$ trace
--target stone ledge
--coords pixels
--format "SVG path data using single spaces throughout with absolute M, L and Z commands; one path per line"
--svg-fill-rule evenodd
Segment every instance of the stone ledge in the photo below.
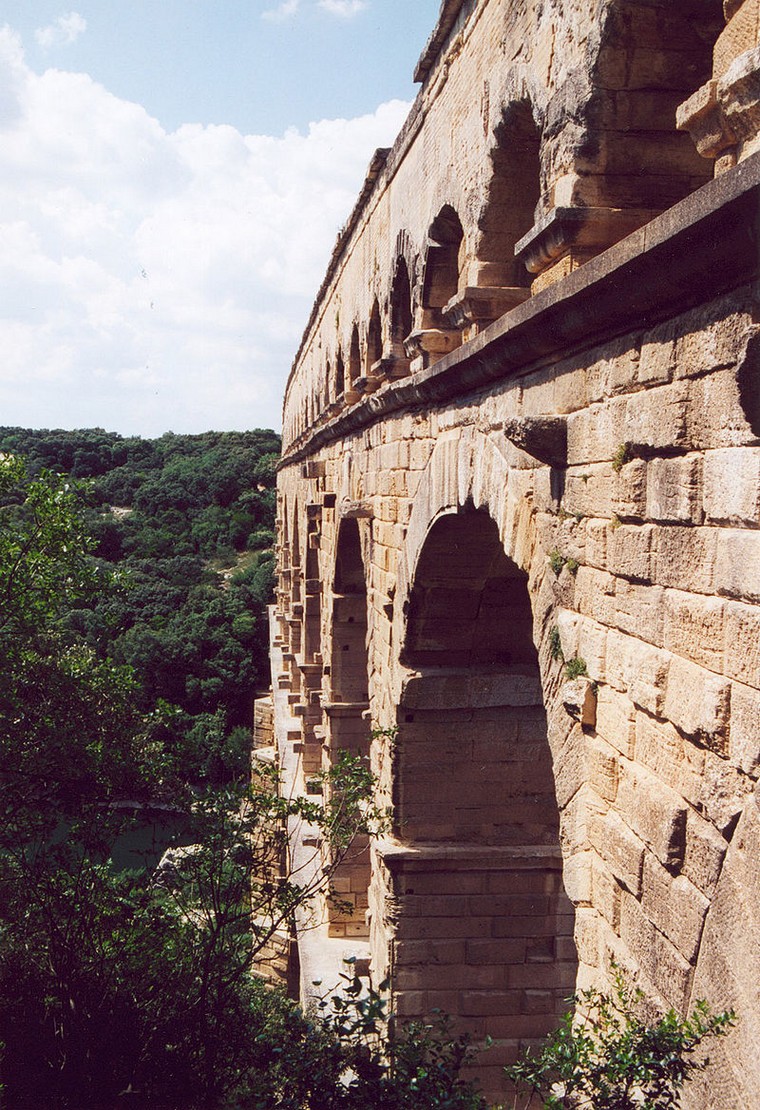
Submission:
M 450 870 L 562 870 L 562 850 L 542 845 L 513 847 L 509 846 L 472 845 L 448 844 L 444 845 L 420 843 L 411 845 L 389 838 L 383 838 L 375 842 L 374 847 L 383 862 L 390 868 L 401 867 L 407 870 L 418 868 L 427 871 L 431 869 Z

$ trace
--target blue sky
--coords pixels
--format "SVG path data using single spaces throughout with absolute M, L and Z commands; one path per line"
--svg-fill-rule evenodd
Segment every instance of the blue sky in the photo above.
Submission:
M 72 8 L 49 0 L 6 0 L 0 4 L 0 307 L 0 423 L 52 427 L 102 426 L 131 435 L 279 425 L 282 387 L 336 233 L 349 211 L 374 147 L 391 143 L 416 92 L 411 73 L 438 14 L 439 0 L 76 0 Z

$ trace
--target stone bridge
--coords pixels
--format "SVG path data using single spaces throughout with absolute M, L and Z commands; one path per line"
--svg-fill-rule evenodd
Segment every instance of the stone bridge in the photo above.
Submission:
M 760 759 L 760 409 L 758 276 L 760 220 L 760 2 L 751 0 L 446 0 L 416 70 L 420 92 L 394 148 L 376 152 L 359 200 L 337 243 L 287 384 L 279 491 L 279 576 L 275 642 L 285 661 L 276 677 L 294 718 L 284 735 L 307 778 L 348 749 L 371 757 L 381 801 L 392 807 L 392 832 L 380 843 L 360 844 L 336 879 L 344 909 L 325 908 L 330 936 L 365 940 L 375 981 L 390 973 L 397 1013 L 414 1018 L 439 1007 L 493 1046 L 480 1060 L 486 1091 L 499 1092 L 499 1067 L 554 1025 L 574 987 L 607 983 L 613 961 L 658 1005 L 686 1011 L 698 997 L 739 1012 L 737 1030 L 711 1053 L 716 1062 L 688 1103 L 706 1110 L 760 1106 L 760 816 L 756 788 Z

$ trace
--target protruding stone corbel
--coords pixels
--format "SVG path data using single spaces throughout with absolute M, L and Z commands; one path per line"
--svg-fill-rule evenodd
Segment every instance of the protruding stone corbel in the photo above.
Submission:
M 717 94 L 727 122 L 737 141 L 737 157 L 740 161 L 756 150 L 760 142 L 760 46 L 756 46 L 738 56 L 718 82 Z
M 461 335 L 459 331 L 454 329 L 434 328 L 413 330 L 404 340 L 404 346 L 407 356 L 411 361 L 410 368 L 413 372 L 426 366 L 461 346 Z
M 561 699 L 565 710 L 583 726 L 592 728 L 596 727 L 597 699 L 596 685 L 586 677 L 580 677 L 564 683 L 560 692 Z
M 651 220 L 658 213 L 654 210 L 626 208 L 556 206 L 545 213 L 515 245 L 515 256 L 537 279 L 533 286 L 534 291 L 561 278 Z
M 388 376 L 387 372 L 391 364 L 391 360 L 385 358 L 381 358 L 374 362 L 369 368 L 365 374 L 355 379 L 353 383 L 353 387 L 364 395 L 370 394 L 374 392 L 386 381 Z
M 689 133 L 699 154 L 704 158 L 717 159 L 736 144 L 736 138 L 727 121 L 718 97 L 716 80 L 710 80 L 677 108 L 676 123 L 678 129 Z
M 463 292 L 452 297 L 442 310 L 442 314 L 448 323 L 455 329 L 475 327 L 481 329 L 500 317 L 512 308 L 526 300 L 530 295 L 529 288 L 516 287 L 467 287 Z
M 345 497 L 340 505 L 339 513 L 340 519 L 372 519 L 374 516 L 374 508 L 372 502 L 368 500 L 353 501 Z
M 546 415 L 507 420 L 504 425 L 504 432 L 508 439 L 518 447 L 540 461 L 557 468 L 564 468 L 567 464 L 567 425 L 565 417 Z

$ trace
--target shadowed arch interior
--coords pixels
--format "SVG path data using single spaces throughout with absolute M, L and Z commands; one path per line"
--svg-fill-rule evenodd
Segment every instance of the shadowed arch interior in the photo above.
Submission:
M 352 331 L 349 352 L 348 377 L 349 385 L 352 385 L 361 376 L 361 365 L 360 344 L 358 326 L 355 324 Z
M 460 267 L 464 235 L 462 224 L 455 210 L 449 205 L 445 205 L 430 227 L 424 273 L 422 299 L 424 314 L 423 324 L 427 327 L 441 326 L 443 322 L 441 310 L 458 291 Z
M 490 284 L 521 286 L 529 284 L 529 276 L 524 265 L 514 258 L 515 245 L 531 228 L 536 218 L 541 191 L 540 136 L 529 101 L 523 101 L 510 105 L 495 132 L 496 144 L 491 153 L 493 173 L 488 190 L 488 202 L 480 223 L 481 237 L 477 257 L 492 268 Z
M 379 302 L 375 300 L 372 310 L 368 327 L 365 368 L 365 375 L 370 377 L 374 365 L 382 359 L 382 328 Z
M 409 362 L 404 346 L 404 341 L 412 331 L 413 321 L 411 286 L 408 268 L 405 260 L 401 257 L 397 263 L 392 287 L 390 320 L 391 324 L 391 352 L 394 363 L 394 370 L 403 373 L 408 372 Z
M 563 885 L 557 800 L 526 575 L 505 555 L 495 523 L 486 511 L 471 508 L 439 518 L 430 531 L 418 559 L 408 606 L 403 661 L 407 670 L 399 712 L 395 792 L 396 840 L 407 847 L 394 862 L 398 903 L 397 981 L 403 985 L 413 969 L 420 1011 L 406 999 L 406 1012 L 421 1017 L 435 1007 L 450 1011 L 455 997 L 460 1021 L 478 1039 L 489 1035 L 510 1053 L 522 1037 L 540 1035 L 553 1027 L 575 982 L 577 962 L 573 940 L 574 914 Z M 451 963 L 429 965 L 407 941 L 426 937 L 430 950 L 448 951 Z M 541 981 L 540 997 L 531 991 Z
M 339 527 L 332 600 L 330 675 L 330 696 L 324 705 L 327 724 L 327 749 L 331 765 L 346 751 L 363 758 L 369 755 L 371 728 L 368 717 L 369 707 L 367 629 L 367 588 L 358 523 L 355 519 L 344 519 Z M 362 835 L 355 838 L 347 857 L 336 873 L 341 903 L 327 906 L 330 935 L 367 936 L 368 932 L 366 917 L 368 888 L 370 875 L 368 838 Z
M 307 526 L 306 569 L 304 585 L 304 664 L 310 667 L 314 666 L 320 654 L 321 646 L 321 598 L 322 590 L 319 571 L 318 550 L 315 542 L 319 533 L 320 518 L 316 512 L 307 510 Z

